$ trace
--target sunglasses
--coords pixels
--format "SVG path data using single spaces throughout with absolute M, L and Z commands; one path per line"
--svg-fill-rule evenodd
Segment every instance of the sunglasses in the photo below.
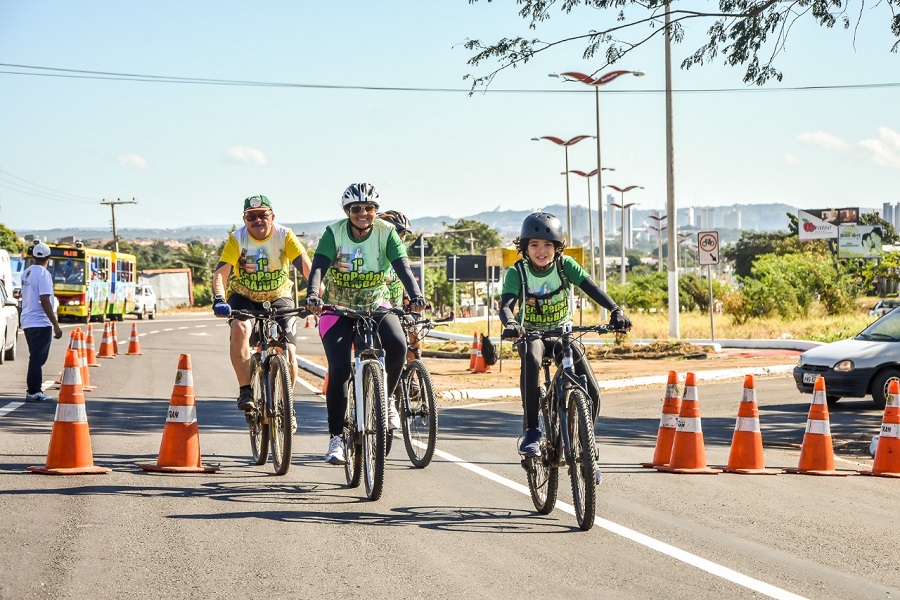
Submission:
M 244 215 L 244 220 L 248 222 L 253 222 L 257 220 L 265 220 L 273 214 L 270 212 L 265 212 L 261 213 L 249 213 Z
M 378 207 L 372 204 L 363 205 L 359 204 L 355 204 L 350 206 L 350 212 L 353 214 L 358 214 L 362 212 L 375 213 Z

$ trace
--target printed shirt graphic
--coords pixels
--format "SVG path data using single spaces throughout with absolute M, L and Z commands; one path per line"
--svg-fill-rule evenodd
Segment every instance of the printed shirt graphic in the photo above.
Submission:
M 349 218 L 328 226 L 315 252 L 327 256 L 332 265 L 327 274 L 323 299 L 325 303 L 337 305 L 356 310 L 371 310 L 389 302 L 389 292 L 385 279 L 393 261 L 406 256 L 406 250 L 392 225 L 377 219 L 368 234 L 361 240 L 353 240 L 349 230 Z
M 54 289 L 52 276 L 47 269 L 39 265 L 33 265 L 24 271 L 21 279 L 22 293 L 22 310 L 20 318 L 22 328 L 51 327 L 52 323 L 44 311 L 40 301 L 40 296 L 45 295 L 54 296 Z
M 292 261 L 306 251 L 292 230 L 274 223 L 272 233 L 264 240 L 255 240 L 244 226 L 230 234 L 219 261 L 229 263 L 235 267 L 229 282 L 230 291 L 242 295 L 255 302 L 273 301 L 283 297 L 290 297 L 292 282 L 289 277 L 289 268 Z
M 528 292 L 520 309 L 523 313 L 520 317 L 524 316 L 524 328 L 528 331 L 538 331 L 556 328 L 572 320 L 573 311 L 569 303 L 569 287 L 561 289 L 562 281 L 555 265 L 545 273 L 539 274 L 534 272 L 526 259 L 525 263 L 526 283 Z M 587 277 L 587 273 L 573 258 L 566 256 L 563 259 L 563 269 L 570 283 L 580 285 Z M 520 274 L 516 268 L 510 268 L 506 273 L 502 293 L 506 294 L 511 293 L 522 299 L 522 290 Z M 540 299 L 533 297 L 553 292 L 559 290 L 550 297 Z
M 385 284 L 388 289 L 388 299 L 392 306 L 396 308 L 403 308 L 404 287 L 402 282 L 397 276 L 392 267 L 389 267 L 385 279 Z

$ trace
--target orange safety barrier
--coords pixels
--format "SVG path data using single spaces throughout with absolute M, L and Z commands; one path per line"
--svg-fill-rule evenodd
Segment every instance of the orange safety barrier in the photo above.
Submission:
M 111 469 L 94 466 L 89 429 L 82 386 L 81 373 L 77 351 L 71 349 L 66 351 L 66 356 L 62 380 L 45 467 L 36 466 L 28 467 L 28 471 L 44 474 L 57 475 L 84 474 L 99 474 L 108 473 Z
M 739 408 L 727 466 L 724 471 L 740 474 L 779 474 L 780 470 L 765 468 L 762 436 L 760 427 L 759 414 L 756 398 L 755 381 L 753 375 L 746 375 L 742 397 Z
M 668 377 L 654 454 L 652 461 L 647 463 L 641 463 L 641 466 L 651 468 L 668 464 L 671 454 L 681 402 L 681 398 L 678 388 L 678 376 L 676 371 L 670 371 Z
M 886 404 L 872 469 L 858 471 L 864 475 L 871 475 L 885 477 L 900 478 L 900 382 L 894 380 L 889 385 L 889 392 Z
M 835 470 L 832 436 L 830 430 L 830 422 L 826 399 L 826 390 L 825 381 L 822 376 L 817 376 L 814 385 L 814 389 L 800 455 L 798 467 L 785 469 L 786 473 L 828 476 L 847 476 L 850 472 L 842 472 Z
M 672 446 L 672 453 L 668 465 L 656 466 L 656 470 L 681 474 L 718 474 L 723 470 L 707 467 L 705 449 L 698 398 L 695 381 L 695 374 L 690 372 L 686 374 L 684 391 Z
M 148 471 L 184 473 L 212 473 L 218 471 L 220 467 L 202 466 L 199 442 L 199 432 L 192 376 L 190 355 L 180 354 L 178 368 L 168 410 L 158 458 L 156 465 L 139 465 L 141 469 Z

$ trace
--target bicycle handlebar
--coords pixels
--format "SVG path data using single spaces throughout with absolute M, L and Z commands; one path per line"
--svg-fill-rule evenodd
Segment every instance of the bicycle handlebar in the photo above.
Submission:
M 526 332 L 520 339 L 536 340 L 562 336 L 566 334 L 589 333 L 596 333 L 600 334 L 611 333 L 626 333 L 626 330 L 617 329 L 609 324 L 600 324 L 602 325 L 584 326 L 572 326 L 565 329 L 561 327 L 542 331 Z
M 267 309 L 232 309 L 231 315 L 236 316 L 241 316 L 250 318 L 265 317 L 274 317 L 290 315 L 294 315 L 304 318 L 313 314 L 305 307 L 277 308 L 271 307 Z

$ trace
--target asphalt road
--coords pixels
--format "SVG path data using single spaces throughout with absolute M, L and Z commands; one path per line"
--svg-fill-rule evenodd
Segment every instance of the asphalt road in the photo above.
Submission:
M 672 475 L 638 467 L 652 456 L 663 390 L 646 389 L 605 393 L 599 435 L 604 472 L 594 530 L 583 534 L 563 505 L 547 517 L 534 513 L 515 450 L 522 420 L 517 400 L 442 407 L 440 412 L 439 453 L 426 470 L 412 468 L 400 442 L 393 445 L 382 500 L 366 502 L 361 488 L 347 489 L 342 470 L 321 462 L 327 444 L 324 401 L 300 385 L 296 387 L 300 426 L 292 468 L 285 477 L 274 476 L 271 465 L 251 466 L 244 419 L 234 406 L 236 384 L 227 356 L 227 331 L 222 321 L 188 314 L 138 322 L 143 356 L 119 356 L 90 371 L 97 390 L 86 395 L 95 464 L 113 469 L 107 475 L 47 476 L 26 472 L 24 467 L 44 464 L 55 405 L 22 404 L 27 351 L 22 336 L 19 359 L 0 368 L 0 598 L 275 598 L 286 597 L 452 598 L 565 597 L 578 598 L 896 598 L 900 591 L 896 504 L 900 480 L 867 477 Z M 180 352 L 191 354 L 204 462 L 222 467 L 216 474 L 154 474 L 139 470 L 137 463 L 155 463 Z M 786 376 L 757 381 L 768 467 L 796 467 L 809 404 Z M 726 463 L 741 389 L 740 382 L 708 384 L 699 389 L 708 463 Z M 859 450 L 879 427 L 881 415 L 866 402 L 841 402 L 831 413 L 840 469 L 849 471 L 870 464 Z M 51 379 L 62 366 L 64 342 L 55 342 L 45 375 Z M 317 350 L 313 330 L 302 330 L 304 353 Z M 561 504 L 570 502 L 567 477 L 561 473 Z M 126 339 L 131 320 L 119 326 L 119 337 Z

